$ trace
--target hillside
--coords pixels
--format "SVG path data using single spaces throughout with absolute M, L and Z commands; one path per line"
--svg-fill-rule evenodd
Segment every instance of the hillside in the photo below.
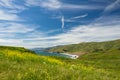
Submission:
M 76 60 L 59 57 L 49 57 L 37 55 L 35 53 L 28 50 L 24 48 L 18 47 L 6 47 L 0 46 L 0 80 L 119 80 L 120 78 L 120 51 L 118 50 L 112 51 L 108 51 L 112 54 L 99 54 L 95 53 L 82 55 L 80 58 Z M 115 54 L 112 53 L 115 52 Z
M 113 49 L 120 50 L 120 39 L 118 40 L 111 41 L 101 42 L 91 42 L 76 44 L 68 45 L 56 47 L 51 48 L 48 50 L 46 51 L 51 52 L 57 52 L 61 53 L 65 52 L 73 54 L 72 53 L 74 54 L 75 53 L 79 55 L 82 54 L 87 53 L 91 53 L 100 52 L 104 53 L 108 51 Z

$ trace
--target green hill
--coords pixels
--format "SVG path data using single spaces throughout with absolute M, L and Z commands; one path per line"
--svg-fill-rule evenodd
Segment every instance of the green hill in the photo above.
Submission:
M 119 80 L 120 78 L 120 50 L 111 50 L 107 51 L 111 54 L 103 53 L 105 54 L 100 53 L 96 53 L 86 54 L 82 55 L 79 59 L 76 59 L 76 60 L 59 57 L 49 57 L 37 55 L 33 52 L 31 52 L 31 51 L 21 47 L 14 47 L 0 46 L 0 80 Z
M 100 52 L 104 53 L 108 51 L 113 49 L 120 50 L 120 40 L 116 40 L 112 41 L 100 42 L 91 42 L 76 44 L 68 45 L 55 47 L 51 48 L 48 50 L 46 51 L 51 52 L 61 52 L 59 53 L 64 52 L 73 53 L 77 53 L 78 55 L 82 53 L 91 53 Z

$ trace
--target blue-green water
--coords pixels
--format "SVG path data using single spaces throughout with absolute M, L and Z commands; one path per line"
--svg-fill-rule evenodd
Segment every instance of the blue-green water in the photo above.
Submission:
M 32 49 L 32 51 L 33 51 L 37 54 L 45 56 L 55 56 L 68 58 L 77 59 L 79 56 L 66 53 L 56 53 L 44 52 L 43 50 L 37 49 Z
M 65 57 L 69 58 L 69 56 L 59 53 L 52 53 L 40 51 L 35 51 L 37 54 L 45 56 L 56 56 L 61 57 Z

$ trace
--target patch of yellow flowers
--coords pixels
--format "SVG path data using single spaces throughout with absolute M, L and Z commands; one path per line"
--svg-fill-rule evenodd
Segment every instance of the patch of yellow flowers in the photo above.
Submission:
M 5 55 L 6 56 L 10 58 L 13 58 L 26 59 L 24 60 L 29 59 L 42 60 L 46 62 L 53 63 L 57 64 L 62 65 L 65 63 L 61 61 L 56 59 L 44 56 L 40 56 L 35 54 L 30 54 L 32 53 L 26 52 L 22 53 L 22 52 L 15 50 L 6 50 L 8 49 L 2 51 Z
M 42 56 L 42 58 L 43 58 L 49 62 L 54 63 L 56 63 L 62 65 L 65 63 L 61 61 L 53 58 Z

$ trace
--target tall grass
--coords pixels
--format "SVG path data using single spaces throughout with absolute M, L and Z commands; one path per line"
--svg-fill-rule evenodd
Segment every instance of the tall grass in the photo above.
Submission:
M 21 51 L 20 47 L 19 49 L 15 48 L 16 49 L 12 48 L 4 47 L 5 48 L 0 48 L 0 80 L 119 80 L 120 78 L 120 76 L 118 76 L 112 72 L 103 68 L 99 68 L 94 65 L 92 65 L 93 63 L 86 64 L 85 61 L 81 60 L 64 59 L 63 58 L 51 57 L 40 56 L 33 53 L 28 50 L 25 49 Z M 85 59 L 85 57 L 84 57 L 80 59 Z M 88 61 L 87 59 L 86 61 Z M 82 61 L 84 62 L 81 62 Z

